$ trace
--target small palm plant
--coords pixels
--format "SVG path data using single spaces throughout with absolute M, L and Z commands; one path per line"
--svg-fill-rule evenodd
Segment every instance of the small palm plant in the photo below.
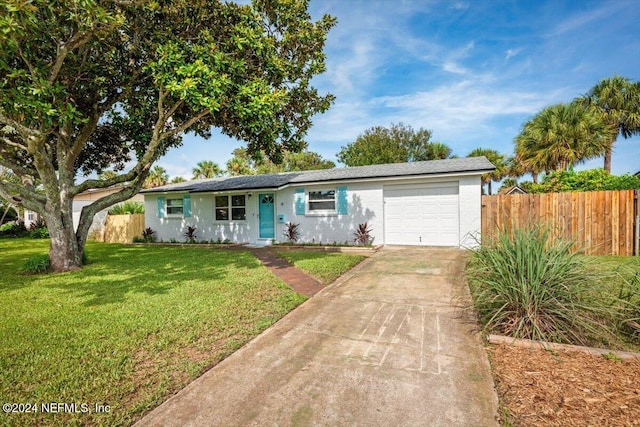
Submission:
M 151 227 L 147 227 L 147 228 L 143 230 L 142 235 L 143 241 L 146 242 L 154 242 L 155 240 L 155 232 Z
M 354 234 L 355 239 L 354 239 L 357 244 L 365 246 L 370 246 L 373 242 L 373 238 L 371 235 L 372 230 L 369 226 L 367 222 L 358 224 L 357 228 Z
M 196 231 L 196 227 L 194 226 L 187 226 L 186 230 L 184 234 L 187 243 L 195 243 L 197 238 Z
M 288 222 L 285 227 L 284 235 L 286 238 L 290 243 L 294 243 L 299 239 L 300 235 L 299 226 L 301 225 L 298 223 Z

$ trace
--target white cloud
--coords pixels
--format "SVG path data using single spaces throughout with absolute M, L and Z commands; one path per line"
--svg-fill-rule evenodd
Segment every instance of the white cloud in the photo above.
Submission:
M 607 2 L 597 9 L 591 10 L 573 15 L 558 24 L 552 32 L 554 36 L 577 30 L 586 25 L 615 13 L 619 9 L 626 6 L 624 1 L 615 1 L 613 2 Z
M 452 9 L 459 10 L 465 10 L 469 8 L 469 3 L 461 1 L 456 1 L 451 7 Z
M 506 52 L 505 61 L 507 61 L 511 58 L 514 57 L 519 54 L 522 50 L 522 48 L 518 48 L 514 49 L 508 49 Z

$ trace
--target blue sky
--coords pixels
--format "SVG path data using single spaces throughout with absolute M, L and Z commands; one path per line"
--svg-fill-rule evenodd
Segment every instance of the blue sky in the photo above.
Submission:
M 333 93 L 337 100 L 327 113 L 314 117 L 314 126 L 308 134 L 309 149 L 335 161 L 336 153 L 368 128 L 402 122 L 415 128 L 432 130 L 432 140 L 446 143 L 461 158 L 477 147 L 492 148 L 506 154 L 512 154 L 514 138 L 525 122 L 547 105 L 569 101 L 585 93 L 601 79 L 617 74 L 640 81 L 640 0 L 586 1 L 520 1 L 338 0 L 311 0 L 310 11 L 315 20 L 326 13 L 336 17 L 339 22 L 329 34 L 326 45 L 327 71 L 313 80 L 319 91 Z M 190 178 L 192 169 L 199 160 L 213 160 L 223 167 L 234 149 L 244 144 L 215 132 L 208 142 L 187 134 L 182 147 L 174 149 L 158 161 L 172 177 L 179 175 Z M 640 136 L 625 140 L 619 136 L 612 159 L 612 173 L 619 174 L 640 171 Z M 578 169 L 602 167 L 602 158 L 583 163 Z

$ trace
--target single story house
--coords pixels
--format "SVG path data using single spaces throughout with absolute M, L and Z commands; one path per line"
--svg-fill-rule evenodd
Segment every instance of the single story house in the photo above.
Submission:
M 286 240 L 283 234 L 287 223 L 299 223 L 300 242 L 331 243 L 353 243 L 356 226 L 366 222 L 370 226 L 375 244 L 471 247 L 477 244 L 481 226 L 481 174 L 494 171 L 494 167 L 484 156 L 419 162 L 377 165 L 261 175 L 226 177 L 167 185 L 141 191 L 145 200 L 145 224 L 154 230 L 158 239 L 184 241 L 184 233 L 187 226 L 195 226 L 197 240 L 227 239 L 233 242 L 263 245 Z

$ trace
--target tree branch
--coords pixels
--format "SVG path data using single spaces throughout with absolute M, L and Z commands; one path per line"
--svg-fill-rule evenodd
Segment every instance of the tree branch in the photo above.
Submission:
M 93 218 L 98 212 L 112 205 L 129 199 L 139 192 L 142 184 L 142 180 L 126 187 L 116 193 L 105 196 L 82 208 L 78 226 L 76 233 L 76 239 L 80 246 L 84 247 L 84 240 L 86 237 L 91 226 Z
M 11 118 L 4 115 L 2 111 L 0 111 L 0 123 L 3 123 L 8 126 L 12 128 L 18 132 L 22 135 L 23 139 L 27 140 L 31 137 L 38 137 L 36 138 L 42 137 L 42 133 L 39 131 L 31 129 L 23 125 L 19 122 Z
M 73 36 L 69 41 L 65 43 L 59 44 L 58 49 L 58 54 L 50 72 L 48 80 L 51 84 L 56 80 L 59 73 L 69 52 L 74 49 L 84 44 L 89 41 L 92 35 L 91 33 L 86 33 L 80 32 Z
M 15 204 L 19 204 L 31 210 L 41 213 L 45 210 L 46 199 L 44 196 L 36 193 L 31 186 L 31 191 L 24 191 L 28 188 L 20 184 L 16 184 L 6 181 L 0 181 L 0 196 Z
M 31 168 L 23 167 L 5 160 L 0 156 L 0 165 L 6 168 L 11 170 L 14 174 L 21 177 L 24 176 L 29 176 L 33 177 L 37 175 L 37 170 Z
M 183 132 L 187 130 L 191 126 L 209 114 L 211 113 L 208 109 L 202 111 L 190 119 L 185 122 L 181 125 L 169 131 L 165 132 L 160 136 L 160 140 L 162 140 L 175 135 Z
M 109 187 L 126 182 L 133 181 L 136 177 L 135 166 L 132 170 L 125 174 L 116 176 L 112 178 L 104 180 L 94 179 L 86 180 L 80 184 L 74 187 L 72 194 L 75 195 L 90 189 L 101 188 L 105 188 Z
M 22 48 L 19 42 L 15 39 L 12 40 L 16 43 L 16 44 L 18 48 L 18 52 L 20 57 L 25 64 L 29 70 L 32 77 L 37 77 L 34 67 L 32 65 L 27 59 L 24 55 Z
M 25 151 L 26 152 L 27 151 L 27 147 L 25 145 L 15 142 L 11 141 L 10 139 L 6 137 L 2 137 L 2 141 L 7 145 L 15 147 Z
M 83 126 L 80 132 L 75 139 L 74 143 L 72 144 L 66 159 L 66 168 L 72 170 L 76 160 L 82 151 L 83 148 L 91 136 L 96 127 L 101 115 L 98 113 L 96 103 L 93 107 L 93 112 L 87 123 Z

